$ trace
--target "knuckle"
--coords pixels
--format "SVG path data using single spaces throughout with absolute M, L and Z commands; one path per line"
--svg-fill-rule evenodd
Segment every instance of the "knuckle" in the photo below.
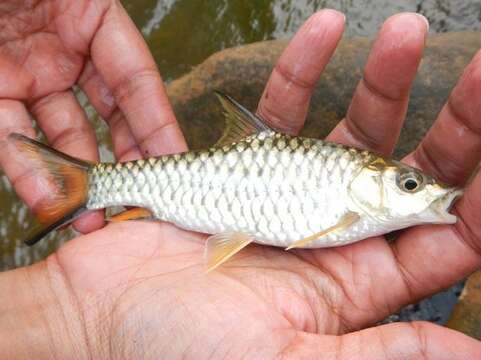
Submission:
M 69 127 L 62 129 L 56 134 L 52 137 L 50 142 L 53 147 L 59 149 L 63 149 L 67 148 L 70 144 L 75 143 L 79 143 L 88 142 L 93 135 L 91 127 L 85 126 L 78 126 L 76 127 Z
M 377 98 L 385 102 L 394 103 L 400 102 L 405 100 L 406 97 L 403 95 L 394 96 L 389 94 L 385 91 L 384 91 L 374 84 L 374 82 L 369 80 L 369 78 L 365 76 L 361 79 L 360 84 L 372 97 Z
M 279 131 L 289 134 L 296 134 L 299 130 L 299 126 L 300 126 L 298 122 L 295 123 L 288 115 L 287 117 L 285 112 L 280 110 L 273 106 L 271 106 L 262 102 L 259 107 L 257 113 L 260 117 L 268 123 L 273 128 Z
M 151 83 L 160 79 L 160 76 L 156 68 L 143 68 L 132 73 L 120 79 L 113 87 L 113 95 L 117 102 L 122 103 L 126 99 L 128 99 L 133 96 L 145 86 Z
M 280 63 L 275 67 L 275 71 L 288 83 L 292 84 L 301 89 L 310 90 L 315 86 L 315 82 L 310 79 L 304 77 L 299 74 L 297 74 L 288 67 Z

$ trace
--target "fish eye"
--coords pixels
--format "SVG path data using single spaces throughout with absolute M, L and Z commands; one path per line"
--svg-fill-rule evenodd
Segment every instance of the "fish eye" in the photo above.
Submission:
M 412 193 L 416 192 L 421 189 L 423 182 L 423 177 L 418 174 L 413 172 L 409 172 L 401 175 L 398 180 L 398 185 L 403 191 L 407 192 Z
M 404 188 L 409 191 L 415 191 L 418 186 L 418 184 L 416 180 L 414 179 L 407 179 L 404 183 Z

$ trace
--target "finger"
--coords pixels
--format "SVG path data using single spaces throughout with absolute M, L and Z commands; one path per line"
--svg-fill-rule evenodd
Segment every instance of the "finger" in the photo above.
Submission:
M 404 304 L 442 290 L 475 271 L 481 264 L 481 219 L 479 215 L 481 211 L 481 174 L 478 174 L 466 190 L 464 195 L 457 204 L 454 211 L 458 217 L 457 223 L 453 225 L 435 226 L 421 226 L 410 229 L 401 235 L 392 246 L 399 271 L 402 272 L 403 285 L 408 296 L 398 300 Z
M 479 116 L 481 109 L 481 50 L 475 56 L 465 70 L 463 75 L 454 89 L 434 124 L 413 154 L 407 160 L 415 164 L 441 180 L 451 184 L 463 184 L 474 170 L 481 158 L 481 123 Z
M 114 2 L 103 18 L 104 19 L 92 42 L 91 49 L 92 61 L 107 86 L 111 90 L 116 102 L 124 115 L 137 144 L 145 156 L 151 156 L 182 151 L 186 150 L 186 144 L 169 103 L 159 74 L 154 61 L 143 39 L 126 13 L 118 2 Z
M 404 285 L 410 296 L 404 299 L 404 303 L 426 296 L 441 290 L 474 271 L 481 263 L 481 221 L 478 215 L 481 211 L 481 174 L 478 174 L 468 186 L 463 197 L 456 205 L 454 210 L 458 217 L 457 223 L 453 225 L 437 226 L 422 226 L 406 230 L 392 246 L 399 269 L 403 273 Z M 481 108 L 479 101 L 481 81 L 481 53 L 477 53 L 465 71 L 426 137 L 415 151 L 407 157 L 406 162 L 431 174 L 444 181 L 455 184 L 463 184 L 477 165 L 481 156 L 481 123 L 477 118 L 477 113 Z
M 137 143 L 123 114 L 119 109 L 116 109 L 108 119 L 107 119 L 112 137 L 114 153 L 117 159 L 122 162 L 142 158 L 143 152 Z
M 327 138 L 330 140 L 387 154 L 391 152 L 398 137 L 404 118 L 408 101 L 409 90 L 422 54 L 427 28 L 425 20 L 417 15 L 406 13 L 389 18 L 383 25 L 370 53 L 364 72 L 364 78 L 358 85 L 346 117 Z M 357 328 L 381 319 L 406 302 L 409 296 L 390 249 L 383 238 L 376 237 L 345 247 L 312 251 L 301 256 L 313 257 L 317 263 L 337 279 L 342 279 L 342 286 L 352 306 L 343 306 L 341 310 L 344 314 L 345 326 Z M 385 287 L 393 284 L 390 292 L 383 291 Z M 369 273 L 369 282 L 366 278 L 365 273 Z M 357 270 L 351 272 L 351 267 Z
M 428 28 L 427 21 L 423 16 L 412 13 L 402 13 L 391 17 L 384 23 L 373 46 L 364 70 L 364 75 L 357 87 L 346 116 L 328 137 L 329 140 L 371 150 L 386 155 L 391 153 L 397 141 L 407 110 L 410 89 L 421 59 Z
M 373 309 L 371 313 L 364 311 L 350 319 L 354 326 L 379 319 L 402 306 L 442 290 L 474 270 L 480 264 L 479 251 L 479 241 L 474 234 L 481 234 L 481 225 L 471 214 L 479 214 L 480 210 L 475 204 L 481 204 L 481 197 L 476 191 L 476 186 L 474 182 L 457 207 L 461 220 L 454 226 L 420 226 L 404 231 L 392 246 L 388 246 L 383 240 L 369 239 L 337 251 L 348 259 L 355 259 L 352 266 L 368 271 L 370 281 L 362 287 L 352 286 L 347 281 L 344 286 L 356 304 L 366 305 L 364 296 L 355 294 L 362 294 L 364 288 L 368 294 Z M 451 117 L 446 106 L 415 156 L 409 156 L 406 162 L 423 169 L 446 181 L 455 180 L 462 182 L 475 165 L 470 157 L 479 158 L 476 142 L 481 141 L 469 131 L 464 131 L 467 136 L 460 141 L 456 141 L 458 131 L 463 131 L 462 123 Z M 467 102 L 461 102 L 461 107 L 466 105 L 469 113 L 476 111 L 476 77 L 471 75 L 477 66 L 470 65 L 460 83 L 453 92 L 449 101 L 455 104 L 459 96 L 470 92 L 474 95 Z M 458 175 L 450 176 L 445 173 L 441 173 L 440 169 L 454 169 L 458 169 L 450 173 Z M 447 149 L 453 154 L 458 151 L 467 161 L 455 156 L 455 162 Z M 430 144 L 438 144 L 437 150 L 429 151 Z M 438 163 L 433 162 L 427 154 L 434 156 Z M 335 264 L 330 264 L 331 271 L 336 272 Z M 470 127 L 475 118 L 470 117 Z M 391 291 L 383 291 L 387 285 Z M 475 180 L 478 187 L 481 181 Z M 425 160 L 416 163 L 419 158 Z M 477 56 L 473 62 L 478 63 Z M 421 149 L 426 146 L 428 151 Z
M 292 341 L 283 348 L 282 355 L 286 358 L 301 358 L 305 359 L 318 358 L 321 353 L 323 359 L 370 359 L 374 360 L 397 359 L 435 359 L 458 360 L 478 359 L 481 352 L 481 342 L 456 331 L 426 322 L 414 322 L 412 323 L 394 323 L 367 329 L 340 336 L 323 336 L 307 333 L 299 333 L 291 337 Z
M 142 158 L 142 153 L 139 148 L 124 116 L 117 106 L 114 97 L 97 71 L 91 61 L 88 61 L 81 76 L 78 81 L 79 85 L 85 93 L 90 102 L 102 118 L 106 120 L 109 125 L 113 144 L 113 149 L 115 156 L 118 161 L 125 161 Z
M 275 66 L 266 86 L 258 107 L 258 114 L 275 128 L 281 131 L 294 134 L 301 130 L 304 123 L 313 89 L 321 74 L 331 57 L 342 35 L 344 29 L 345 15 L 334 10 L 326 9 L 318 12 L 311 16 L 296 34 L 282 54 Z
M 54 188 L 46 181 L 41 178 L 38 180 L 36 174 L 24 162 L 20 155 L 6 140 L 9 134 L 14 133 L 20 133 L 31 138 L 35 138 L 35 132 L 33 128 L 30 116 L 22 102 L 11 100 L 0 100 L 0 142 L 1 146 L 0 151 L 0 165 L 12 184 L 20 198 L 31 208 L 35 208 L 36 204 L 41 200 L 49 197 Z
M 29 107 L 37 122 L 47 138 L 51 146 L 63 152 L 75 157 L 90 161 L 99 162 L 98 148 L 94 131 L 86 117 L 85 113 L 71 91 L 64 92 L 55 93 L 31 103 Z M 100 228 L 103 224 L 103 212 L 97 212 L 85 215 L 74 223 L 75 228 L 82 232 L 88 232 Z
M 105 83 L 92 62 L 87 60 L 81 75 L 78 80 L 78 84 L 86 95 L 90 103 L 101 117 L 105 119 L 110 117 L 117 106 L 113 95 Z

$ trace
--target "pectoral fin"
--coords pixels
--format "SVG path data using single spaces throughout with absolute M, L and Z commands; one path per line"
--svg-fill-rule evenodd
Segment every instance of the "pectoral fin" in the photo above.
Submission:
M 345 229 L 357 222 L 361 218 L 358 214 L 354 212 L 349 212 L 341 218 L 337 224 L 333 226 L 312 235 L 303 239 L 299 240 L 295 242 L 284 250 L 289 250 L 294 248 L 298 248 L 318 239 L 323 236 L 335 231 L 340 231 Z
M 119 213 L 109 218 L 107 221 L 112 222 L 121 222 L 131 220 L 143 219 L 152 217 L 152 213 L 148 210 L 144 208 L 141 208 L 137 207 Z
M 223 233 L 210 236 L 207 240 L 204 256 L 207 264 L 207 273 L 215 269 L 253 241 L 253 238 L 247 234 L 239 232 L 230 232 L 228 233 Z

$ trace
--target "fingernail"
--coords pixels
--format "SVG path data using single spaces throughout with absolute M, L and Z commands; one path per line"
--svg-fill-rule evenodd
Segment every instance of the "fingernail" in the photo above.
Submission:
M 303 26 L 306 32 L 314 34 L 317 34 L 321 32 L 325 32 L 331 30 L 332 21 L 339 22 L 337 21 L 342 20 L 342 24 L 345 24 L 345 20 L 346 18 L 344 14 L 334 9 L 323 9 L 310 16 L 309 20 L 304 24 L 308 26 Z
M 341 12 L 334 9 L 326 8 L 323 9 L 318 11 L 312 15 L 310 17 L 308 21 L 311 22 L 316 22 L 321 19 L 325 20 L 325 17 L 329 18 L 342 18 L 343 22 L 345 22 L 346 18 L 345 14 Z
M 334 14 L 339 17 L 342 17 L 344 23 L 346 20 L 346 15 L 338 10 L 327 8 L 324 9 L 319 12 L 326 12 Z
M 423 15 L 419 13 L 414 13 L 425 22 L 426 26 L 426 31 L 429 32 L 429 29 L 430 27 L 428 19 Z

